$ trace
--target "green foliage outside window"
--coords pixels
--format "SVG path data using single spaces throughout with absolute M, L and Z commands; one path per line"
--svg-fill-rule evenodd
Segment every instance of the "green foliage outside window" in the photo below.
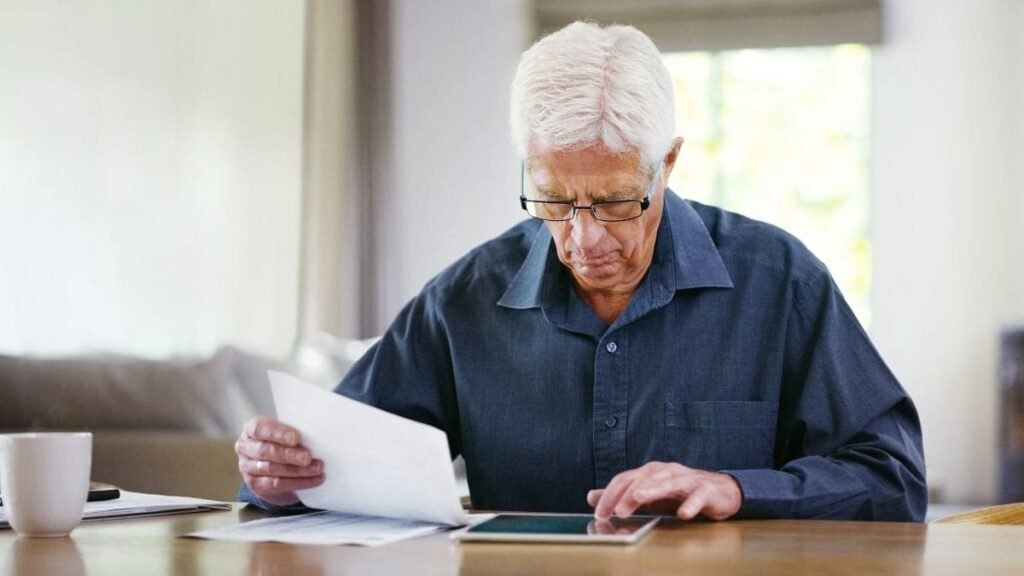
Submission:
M 672 74 L 676 96 L 678 131 L 686 140 L 669 185 L 684 197 L 715 205 L 775 224 L 797 236 L 827 265 L 862 323 L 870 324 L 871 248 L 868 232 L 870 49 L 858 44 L 831 47 L 666 54 L 664 59 Z

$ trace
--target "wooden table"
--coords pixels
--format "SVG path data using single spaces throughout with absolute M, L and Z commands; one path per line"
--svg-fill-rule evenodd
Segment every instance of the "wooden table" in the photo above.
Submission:
M 0 531 L 0 575 L 28 574 L 33 575 L 221 575 L 436 574 L 444 575 L 507 574 L 756 574 L 760 575 L 843 574 L 985 574 L 1024 574 L 1024 526 L 938 525 L 808 521 L 746 521 L 671 523 L 660 527 L 639 544 L 633 546 L 452 543 L 446 533 L 377 548 L 298 546 L 270 543 L 253 544 L 186 539 L 178 536 L 197 530 L 226 525 L 264 516 L 239 506 L 229 512 L 213 512 L 167 517 L 84 523 L 68 538 L 50 540 L 17 538 L 11 530 Z

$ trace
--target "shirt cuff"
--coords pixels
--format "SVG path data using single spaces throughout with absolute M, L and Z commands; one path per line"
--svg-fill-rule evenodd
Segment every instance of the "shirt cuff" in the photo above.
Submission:
M 784 497 L 792 492 L 792 478 L 787 474 L 776 470 L 766 469 L 752 469 L 748 470 L 724 470 L 720 472 L 730 475 L 737 481 L 742 493 L 742 502 L 740 510 L 732 517 L 737 519 L 750 518 L 782 518 L 790 516 L 791 499 Z
M 238 497 L 239 501 L 252 505 L 271 513 L 279 515 L 290 515 L 311 512 L 316 510 L 305 505 L 301 502 L 283 506 L 270 503 L 263 500 L 252 493 L 248 486 L 242 484 L 239 490 Z

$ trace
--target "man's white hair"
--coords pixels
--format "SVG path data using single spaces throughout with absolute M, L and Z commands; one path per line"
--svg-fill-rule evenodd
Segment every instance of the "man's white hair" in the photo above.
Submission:
M 674 102 L 671 78 L 656 47 L 648 37 L 634 27 L 617 25 L 605 27 L 583 22 L 576 22 L 541 39 L 522 55 L 513 81 L 511 95 L 511 132 L 520 157 L 527 161 L 531 143 L 550 150 L 567 151 L 602 145 L 614 153 L 638 152 L 642 162 L 652 170 L 668 151 L 675 134 Z

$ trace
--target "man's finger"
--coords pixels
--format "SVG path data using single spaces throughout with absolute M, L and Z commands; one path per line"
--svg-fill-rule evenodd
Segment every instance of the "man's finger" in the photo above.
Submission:
M 677 475 L 666 478 L 661 474 L 658 480 L 652 479 L 636 486 L 633 496 L 641 505 L 661 500 L 670 499 L 684 500 L 697 486 L 697 476 L 692 474 Z
M 634 480 L 626 490 L 622 494 L 614 507 L 614 511 L 615 515 L 621 518 L 626 518 L 632 515 L 644 502 L 637 499 L 636 494 L 638 487 L 647 485 L 651 483 L 650 479 L 645 477 L 641 477 Z
M 692 476 L 682 469 L 678 470 L 668 469 L 670 473 L 666 473 L 666 468 L 652 470 L 649 474 L 638 477 L 621 496 L 619 501 L 614 508 L 616 516 L 623 517 L 631 516 L 636 510 L 648 504 L 668 499 L 683 499 L 689 492 L 689 487 L 692 483 Z
M 633 470 L 621 473 L 614 477 L 605 489 L 595 507 L 595 517 L 599 519 L 607 519 L 611 517 L 622 496 L 640 473 L 636 470 Z
M 631 491 L 634 487 L 652 478 L 670 478 L 674 472 L 685 471 L 685 468 L 677 464 L 668 464 L 661 462 L 649 462 L 643 466 L 617 475 L 607 487 L 595 509 L 595 518 L 610 518 L 613 512 L 620 517 L 629 517 L 639 506 Z
M 632 492 L 631 490 L 627 490 L 619 501 L 614 507 L 614 515 L 620 518 L 628 518 L 640 507 L 640 503 L 638 502 L 631 496 Z
M 705 486 L 700 486 L 690 494 L 677 510 L 677 517 L 683 520 L 689 520 L 694 518 L 703 511 L 708 502 L 709 492 L 709 488 Z
M 249 437 L 254 439 L 272 442 L 286 446 L 295 446 L 299 444 L 300 436 L 297 430 L 292 427 L 277 420 L 263 416 L 257 416 L 250 419 L 245 426 L 245 434 Z
M 605 490 L 602 489 L 597 489 L 588 491 L 586 499 L 588 503 L 591 507 L 595 507 L 600 499 Z
M 301 446 L 293 447 L 286 447 L 278 444 L 250 439 L 240 439 L 236 444 L 236 454 L 256 460 L 264 460 L 274 463 L 307 466 L 312 463 L 312 456 L 306 448 Z
M 321 474 L 313 477 L 299 478 L 288 478 L 276 476 L 251 476 L 248 485 L 258 496 L 263 497 L 263 495 L 271 496 L 283 493 L 312 488 L 322 484 L 325 477 Z
M 267 460 L 262 460 L 247 458 L 239 464 L 243 472 L 256 476 L 276 476 L 297 478 L 312 477 L 319 475 L 323 472 L 323 465 L 321 461 L 315 460 L 307 466 L 301 466 L 271 462 Z

